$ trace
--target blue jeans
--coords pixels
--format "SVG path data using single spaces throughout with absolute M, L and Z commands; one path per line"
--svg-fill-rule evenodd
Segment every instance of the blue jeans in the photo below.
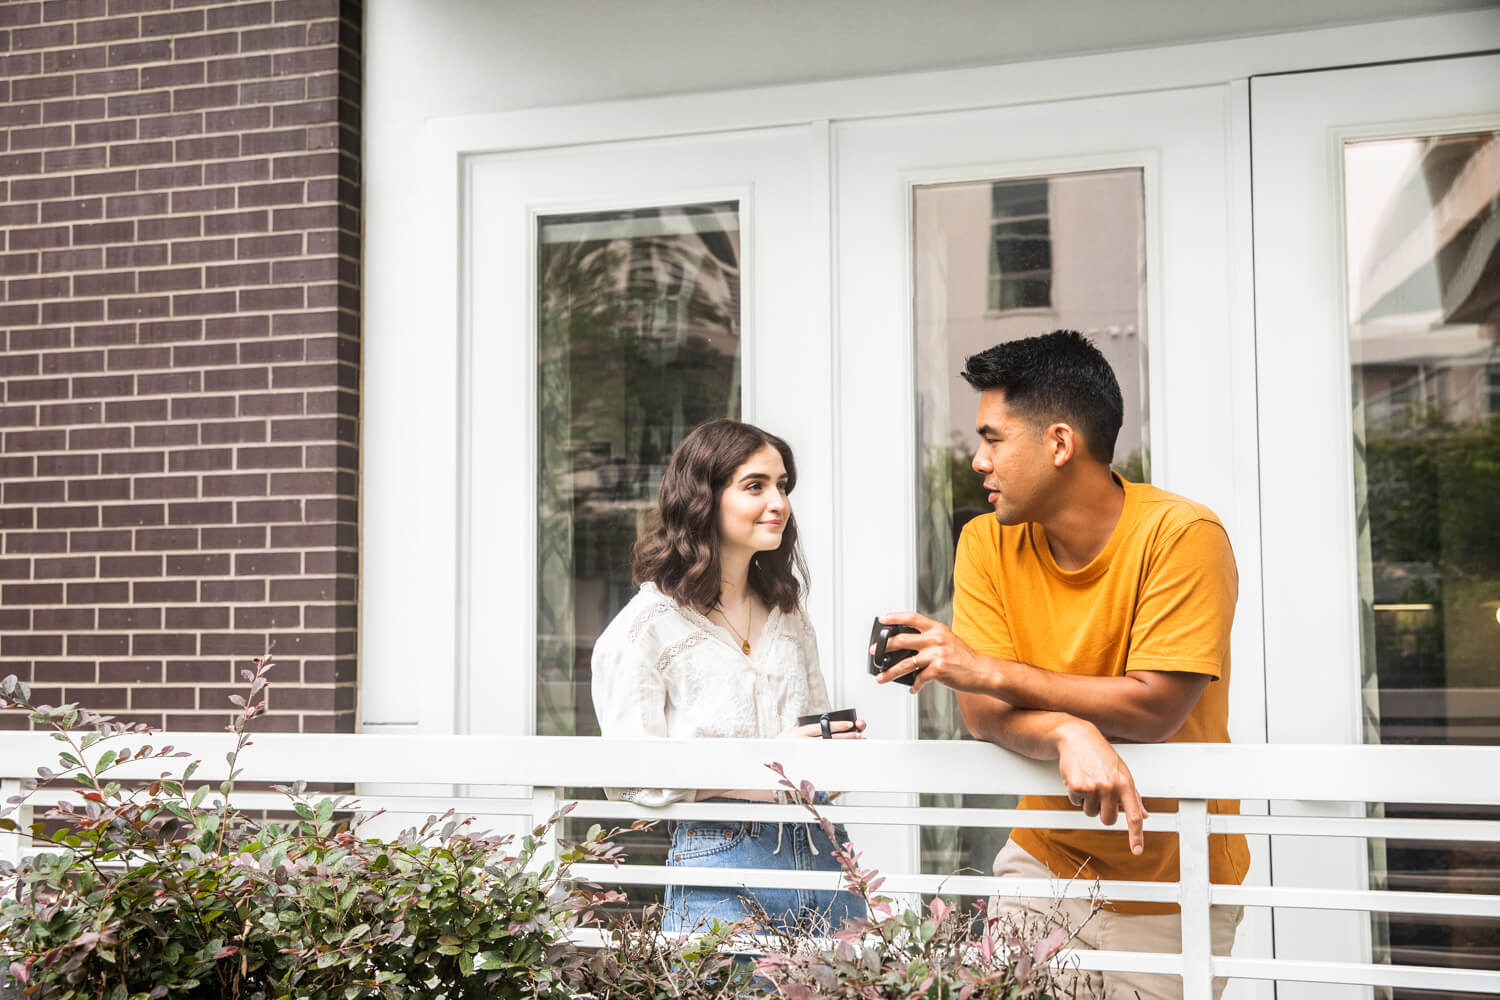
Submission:
M 834 845 L 816 823 L 735 822 L 686 820 L 673 822 L 671 848 L 666 862 L 668 866 L 710 867 L 834 872 L 842 869 L 833 855 Z M 670 932 L 707 929 L 715 918 L 730 923 L 753 914 L 752 898 L 778 928 L 790 930 L 801 920 L 827 921 L 827 930 L 836 930 L 846 919 L 866 917 L 865 902 L 849 891 L 834 889 L 828 890 L 667 885 L 663 929 Z M 840 848 L 849 839 L 842 826 L 834 826 Z M 706 801 L 727 802 L 740 800 L 717 798 Z

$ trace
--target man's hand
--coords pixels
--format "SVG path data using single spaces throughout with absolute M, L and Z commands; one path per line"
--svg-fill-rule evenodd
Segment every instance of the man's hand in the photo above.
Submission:
M 1067 789 L 1069 801 L 1076 806 L 1081 806 L 1086 815 L 1099 817 L 1104 825 L 1113 826 L 1122 811 L 1126 817 L 1130 848 L 1133 854 L 1140 855 L 1144 849 L 1143 821 L 1148 815 L 1128 768 L 1096 727 L 1083 720 L 1075 720 L 1059 729 L 1057 743 L 1059 771 Z
M 888 651 L 908 649 L 917 651 L 917 655 L 900 662 L 876 677 L 879 683 L 888 683 L 898 677 L 917 671 L 911 690 L 914 695 L 929 683 L 938 682 L 956 690 L 978 693 L 992 693 L 996 661 L 978 654 L 946 625 L 916 613 L 890 613 L 880 616 L 881 623 L 906 625 L 919 629 L 917 634 L 901 633 L 889 637 L 886 647 Z

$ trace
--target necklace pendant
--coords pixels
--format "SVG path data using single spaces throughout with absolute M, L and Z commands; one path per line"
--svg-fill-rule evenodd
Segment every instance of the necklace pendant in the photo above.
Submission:
M 748 640 L 742 640 L 741 645 L 741 650 L 744 655 L 749 656 L 751 652 L 751 647 Z

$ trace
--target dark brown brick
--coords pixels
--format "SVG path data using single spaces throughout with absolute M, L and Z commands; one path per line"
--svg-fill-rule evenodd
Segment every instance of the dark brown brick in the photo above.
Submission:
M 197 213 L 212 212 L 234 208 L 236 203 L 236 189 L 229 186 L 208 188 L 172 192 L 173 211 L 178 213 L 191 212 Z
M 143 607 L 130 607 L 126 608 L 101 608 L 98 612 L 98 628 L 126 631 L 149 629 L 160 629 L 162 620 L 162 609 Z
M 206 527 L 202 529 L 204 549 L 257 549 L 265 547 L 267 534 L 265 526 L 236 526 L 234 527 Z
M 6 634 L 0 637 L 0 656 L 9 657 L 54 656 L 62 655 L 63 649 L 63 637 L 58 635 L 33 634 Z
M 41 507 L 36 510 L 36 528 L 99 528 L 99 507 Z
M 192 528 L 142 528 L 136 530 L 134 548 L 138 551 L 176 551 L 197 549 L 199 540 L 198 529 Z
M 59 583 L 7 583 L 0 587 L 0 597 L 6 606 L 29 605 L 47 605 L 63 603 L 64 586 Z
M 107 479 L 86 479 L 74 480 L 68 483 L 68 502 L 81 502 L 130 499 L 131 494 L 131 480 L 123 477 Z
M 131 394 L 134 390 L 135 376 L 126 374 L 83 376 L 72 378 L 71 392 L 74 398 L 90 398 L 108 396 L 121 396 Z
M 137 37 L 139 23 L 136 17 L 118 17 L 104 20 L 89 20 L 78 23 L 76 31 L 76 39 L 79 45 L 100 42 L 106 42 Z
M 198 652 L 198 644 L 197 637 L 191 634 L 156 632 L 138 632 L 132 634 L 131 654 L 137 656 L 171 656 L 192 655 Z M 168 586 L 164 584 L 156 585 L 138 584 L 134 587 L 138 594 L 142 586 Z M 168 688 L 147 688 L 142 691 L 156 691 L 173 690 Z
M 235 241 L 231 239 L 209 239 L 173 243 L 171 250 L 171 263 L 176 264 L 195 263 L 207 261 L 232 260 L 236 253 Z
M 237 315 L 235 316 L 210 318 L 204 321 L 205 336 L 211 338 L 239 338 L 267 336 L 270 331 L 269 316 Z M 243 300 L 248 291 L 241 293 L 240 309 L 247 308 Z
M 230 555 L 226 553 L 201 553 L 188 555 L 176 555 L 166 557 L 166 574 L 173 576 L 183 576 L 200 577 L 222 575 L 227 575 L 232 572 L 232 563 Z
M 265 421 L 237 421 L 233 422 L 215 422 L 202 424 L 201 435 L 204 444 L 228 444 L 250 442 L 262 442 L 266 440 L 267 430 Z M 231 369 L 230 374 L 236 374 Z
M 95 628 L 96 614 L 93 609 L 63 607 L 38 609 L 32 613 L 32 627 L 39 631 L 58 631 L 91 630 Z M 89 677 L 91 681 L 93 674 L 92 665 L 90 665 Z
M 223 660 L 204 660 L 174 661 L 168 660 L 165 665 L 166 669 L 166 682 L 170 684 L 187 684 L 228 683 L 235 680 L 231 663 Z
M 206 603 L 214 602 L 229 603 L 257 602 L 265 600 L 266 582 L 262 580 L 229 579 L 227 580 L 204 580 L 200 585 L 202 601 Z
M 131 446 L 131 434 L 129 428 L 79 428 L 68 431 L 68 450 L 95 450 L 127 448 Z
M 44 477 L 93 476 L 98 474 L 100 466 L 99 456 L 88 454 L 46 454 L 35 457 L 36 475 Z
M 82 530 L 69 532 L 69 552 L 92 552 L 129 551 L 132 545 L 131 531 L 119 530 Z
M 5 537 L 5 551 L 10 554 L 63 552 L 67 551 L 67 534 L 63 532 L 44 532 L 34 531 L 25 533 L 15 532 L 8 533 Z
M 172 298 L 172 311 L 174 316 L 187 316 L 233 312 L 236 307 L 237 297 L 234 291 L 176 294 Z
M 104 660 L 98 664 L 99 682 L 107 684 L 152 685 L 161 683 L 163 675 L 163 665 L 161 661 L 139 660 L 131 659 L 115 661 Z M 106 627 L 102 622 L 103 612 L 101 612 L 101 628 Z
M 67 482 L 60 480 L 46 481 L 10 481 L 3 484 L 3 496 L 5 504 L 32 504 L 61 502 L 66 500 Z
M 107 454 L 101 456 L 100 472 L 107 475 L 136 475 L 146 473 L 159 473 L 165 470 L 165 454 L 161 452 L 138 451 Z
M 67 645 L 67 656 L 115 656 L 128 655 L 130 651 L 130 636 L 122 634 L 76 634 L 68 636 Z
M 160 343 L 177 342 L 202 339 L 204 329 L 202 319 L 181 319 L 144 322 L 139 324 L 138 340 L 142 343 Z
M 303 448 L 295 446 L 284 446 L 280 447 L 242 447 L 236 451 L 236 468 L 243 469 L 303 468 Z
M 172 348 L 172 363 L 173 367 L 215 366 L 236 364 L 237 350 L 234 344 L 216 343 L 204 343 L 177 346 Z
M 172 97 L 172 111 L 180 112 L 218 107 L 233 106 L 239 99 L 241 87 L 233 84 L 216 84 L 207 86 L 186 88 L 174 91 Z
M 197 471 L 218 471 L 233 468 L 233 449 L 217 448 L 215 449 L 196 449 L 172 452 L 169 458 L 169 468 L 174 472 Z
M 139 500 L 196 497 L 198 489 L 196 476 L 148 476 L 134 479 L 133 499 Z
M 264 472 L 256 474 L 240 474 L 216 476 L 204 476 L 202 482 L 202 496 L 243 497 L 263 496 L 267 495 L 268 477 Z
M 140 70 L 133 68 L 121 68 L 94 72 L 80 73 L 74 77 L 74 91 L 78 94 L 118 93 L 138 90 L 140 85 Z
M 161 525 L 165 523 L 163 505 L 159 504 L 106 505 L 102 510 L 102 524 L 113 527 L 128 526 L 132 527 Z
M 57 580 L 84 578 L 93 578 L 96 574 L 96 559 L 92 556 L 69 556 L 53 558 L 39 558 L 34 561 L 33 576 L 38 579 Z
M 67 604 L 88 605 L 120 604 L 129 601 L 129 584 L 122 582 L 107 582 L 101 583 L 80 582 L 67 584 Z
M 235 573 L 240 576 L 293 576 L 301 572 L 301 555 L 297 552 L 253 552 L 237 554 L 235 558 Z
M 132 555 L 130 556 L 102 556 L 99 560 L 99 576 L 106 578 L 114 577 L 133 578 L 162 576 L 163 557 L 158 555 Z M 101 627 L 106 627 L 101 620 Z
M 142 394 L 176 394 L 198 392 L 202 387 L 201 373 L 196 371 L 147 374 L 137 376 L 138 392 Z
M 197 59 L 234 53 L 238 50 L 238 36 L 236 32 L 220 32 L 220 33 L 174 38 L 174 56 L 179 59 Z
M 103 296 L 129 294 L 136 292 L 136 275 L 132 272 L 107 272 L 103 273 L 76 276 L 73 281 L 73 295 L 78 296 Z
M 176 138 L 181 136 L 199 134 L 204 130 L 204 116 L 202 112 L 189 112 L 178 114 L 158 115 L 145 118 L 139 120 L 139 138 L 146 139 Z

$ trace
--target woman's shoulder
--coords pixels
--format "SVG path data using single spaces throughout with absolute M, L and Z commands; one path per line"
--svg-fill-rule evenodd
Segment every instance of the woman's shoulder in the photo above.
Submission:
M 600 649 L 621 651 L 642 644 L 656 645 L 658 631 L 663 627 L 681 619 L 680 605 L 647 581 L 616 615 L 601 634 L 595 644 L 596 653 Z

